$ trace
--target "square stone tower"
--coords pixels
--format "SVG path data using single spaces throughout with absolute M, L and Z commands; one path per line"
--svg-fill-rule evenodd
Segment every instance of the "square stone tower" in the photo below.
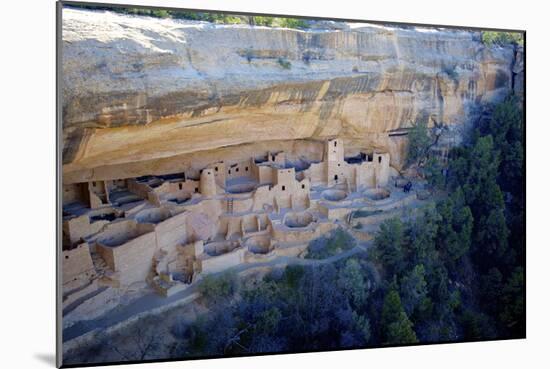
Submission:
M 326 168 L 327 177 L 326 181 L 328 186 L 334 185 L 345 181 L 345 170 L 344 151 L 344 147 L 342 139 L 334 139 L 327 142 L 325 150 L 326 150 L 325 154 L 327 169 Z

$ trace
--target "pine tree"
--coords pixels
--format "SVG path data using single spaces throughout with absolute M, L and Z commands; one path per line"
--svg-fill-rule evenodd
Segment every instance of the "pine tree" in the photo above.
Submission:
M 403 308 L 399 294 L 393 287 L 387 293 L 384 300 L 381 323 L 383 331 L 383 342 L 386 344 L 407 344 L 419 342 L 413 329 L 413 324 L 409 319 Z
M 374 252 L 375 257 L 383 263 L 390 276 L 401 271 L 404 266 L 405 251 L 404 248 L 405 237 L 403 224 L 400 219 L 395 218 L 384 221 L 381 225 L 379 231 L 376 235 L 374 242 L 375 247 Z

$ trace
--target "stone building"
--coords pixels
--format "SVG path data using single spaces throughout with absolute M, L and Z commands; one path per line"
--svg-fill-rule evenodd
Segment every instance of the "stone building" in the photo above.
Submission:
M 75 288 L 92 284 L 125 287 L 138 283 L 149 282 L 162 294 L 166 296 L 184 289 L 204 274 L 217 273 L 240 264 L 269 258 L 276 254 L 285 255 L 302 252 L 306 243 L 336 227 L 336 220 L 343 219 L 353 210 L 354 202 L 346 198 L 353 193 L 360 197 L 362 191 L 386 186 L 390 175 L 389 154 L 377 153 L 365 154 L 346 158 L 343 140 L 333 139 L 326 142 L 322 162 L 310 163 L 309 168 L 297 171 L 288 161 L 285 152 L 269 153 L 262 158 L 246 160 L 235 163 L 215 162 L 195 173 L 199 178 L 193 179 L 185 173 L 124 179 L 113 181 L 97 181 L 66 186 L 64 193 L 64 252 L 69 256 L 63 260 L 65 296 L 69 301 Z
M 314 185 L 319 185 L 330 186 L 341 185 L 346 186 L 348 191 L 358 191 L 362 189 L 371 188 L 383 187 L 387 185 L 390 173 L 390 158 L 388 153 L 375 153 L 370 154 L 360 153 L 357 157 L 345 158 L 343 141 L 340 138 L 327 141 L 324 152 L 324 160 L 320 163 L 314 163 L 308 169 L 304 171 L 304 176 L 310 179 Z

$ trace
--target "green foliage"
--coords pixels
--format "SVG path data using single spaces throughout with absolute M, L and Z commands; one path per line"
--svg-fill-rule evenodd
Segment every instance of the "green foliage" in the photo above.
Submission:
M 391 275 L 402 270 L 405 258 L 405 233 L 404 226 L 400 219 L 395 218 L 384 221 L 381 225 L 379 231 L 376 235 L 374 241 L 374 249 L 373 254 L 376 260 L 381 261 Z
M 361 338 L 365 341 L 363 342 L 367 342 L 370 340 L 371 336 L 371 328 L 369 319 L 364 315 L 361 315 L 354 311 L 352 313 L 353 324 L 362 337 Z
M 298 29 L 305 29 L 309 28 L 309 25 L 305 20 L 296 18 L 280 18 L 278 21 L 280 27 Z
M 326 236 L 321 237 L 310 242 L 308 246 L 308 252 L 305 258 L 312 259 L 324 259 L 355 247 L 356 243 L 355 239 L 347 232 L 341 228 L 338 228 Z
M 253 15 L 252 20 L 253 24 L 261 26 L 266 26 L 271 27 L 273 24 L 275 19 L 274 17 L 254 16 Z
M 487 273 L 482 275 L 480 279 L 479 291 L 480 295 L 480 301 L 485 307 L 486 312 L 492 315 L 498 315 L 500 308 L 498 303 L 502 297 L 503 282 L 503 278 L 502 274 L 498 268 L 492 267 Z
M 497 45 L 516 44 L 523 45 L 524 42 L 522 33 L 516 32 L 487 31 L 482 31 L 482 42 L 487 45 Z
M 407 344 L 419 342 L 413 329 L 413 324 L 409 319 L 403 308 L 399 294 L 396 290 L 392 289 L 385 295 L 382 312 L 381 325 L 384 329 L 383 340 L 384 344 Z
M 284 285 L 289 287 L 290 288 L 297 288 L 298 286 L 299 281 L 303 278 L 305 271 L 303 267 L 298 265 L 291 265 L 286 268 L 284 273 L 283 278 Z
M 243 17 L 224 14 L 225 15 L 218 16 L 217 19 L 214 19 L 213 22 L 223 24 L 240 24 L 245 23 Z
M 435 157 L 431 156 L 426 162 L 423 168 L 422 167 L 422 172 L 424 176 L 430 185 L 434 188 L 439 189 L 443 189 L 445 184 L 445 178 L 443 174 L 443 167 L 439 161 Z
M 484 339 L 498 337 L 522 337 L 525 333 L 525 317 L 524 284 L 522 265 L 525 226 L 523 217 L 525 208 L 524 145 L 523 115 L 515 98 L 511 96 L 501 103 L 488 108 L 490 119 L 482 119 L 468 143 L 451 151 L 446 185 L 442 185 L 438 163 L 428 156 L 421 169 L 432 186 L 451 191 L 448 197 L 438 202 L 435 208 L 426 208 L 421 216 L 398 227 L 384 224 L 376 236 L 373 255 L 390 277 L 396 275 L 396 289 L 400 292 L 405 312 L 414 324 L 417 336 L 423 339 Z M 424 128 L 416 126 L 412 131 L 409 157 L 419 162 L 423 160 L 430 144 Z
M 485 314 L 481 312 L 477 312 L 472 310 L 466 310 L 461 317 L 461 323 L 463 330 L 464 339 L 469 340 L 473 340 L 494 339 L 496 335 L 493 325 L 489 317 Z
M 513 96 L 509 96 L 506 100 L 495 106 L 489 120 L 482 122 L 480 129 L 481 135 L 489 135 L 493 137 L 494 147 L 494 151 L 499 154 L 498 183 L 504 191 L 511 192 L 521 191 L 523 183 L 524 143 L 524 130 L 523 115 L 519 107 L 517 99 Z
M 386 340 L 385 343 L 390 344 L 410 344 L 419 342 L 413 329 L 413 324 L 408 318 L 405 312 L 401 312 L 398 319 L 387 326 Z
M 434 206 L 430 204 L 423 209 L 422 214 L 409 224 L 408 228 L 407 247 L 409 254 L 409 260 L 411 264 L 423 263 L 427 263 L 435 258 L 435 242 L 441 217 Z
M 341 289 L 343 293 L 350 301 L 353 307 L 358 308 L 362 307 L 366 304 L 368 293 L 368 286 L 366 277 L 359 263 L 356 259 L 348 259 L 346 262 L 344 267 L 340 269 L 338 273 L 337 286 Z
M 524 294 L 525 282 L 524 271 L 522 267 L 517 267 L 506 281 L 502 291 L 501 306 L 504 308 L 499 317 L 503 324 L 515 335 L 525 335 L 525 299 Z
M 219 275 L 206 275 L 203 279 L 199 286 L 199 291 L 206 300 L 215 304 L 225 301 L 234 295 L 238 289 L 238 280 L 235 274 L 230 272 Z
M 466 203 L 470 208 L 474 219 L 473 236 L 474 246 L 473 250 L 477 261 L 482 265 L 487 265 L 487 261 L 494 257 L 501 259 L 507 253 L 509 232 L 504 213 L 505 207 L 503 194 L 497 182 L 500 161 L 498 154 L 494 147 L 493 135 L 486 135 L 477 138 L 474 145 L 470 151 L 462 151 L 459 158 L 451 160 L 450 169 L 452 186 L 462 189 Z
M 287 70 L 291 69 L 291 65 L 290 61 L 287 60 L 281 57 L 277 59 L 278 64 L 284 69 L 288 69 Z
M 67 7 L 95 10 L 106 10 L 124 14 L 146 16 L 161 18 L 166 18 L 183 19 L 199 21 L 204 21 L 219 24 L 242 24 L 247 23 L 251 25 L 255 25 L 273 27 L 281 27 L 297 29 L 305 29 L 309 28 L 309 24 L 305 20 L 294 18 L 287 18 L 263 16 L 253 16 L 235 15 L 211 12 L 197 12 L 178 10 L 154 9 L 148 9 L 133 7 L 118 7 L 87 5 L 79 5 L 71 4 Z
M 257 332 L 268 334 L 272 332 L 276 329 L 280 322 L 282 318 L 282 314 L 280 310 L 276 307 L 272 307 L 263 311 L 259 314 L 257 319 L 255 323 L 255 328 Z
M 503 208 L 496 208 L 490 210 L 488 214 L 479 215 L 479 220 L 477 226 L 477 231 L 475 237 L 477 247 L 476 250 L 479 258 L 487 259 L 487 257 L 500 258 L 504 257 L 508 247 L 508 241 L 509 231 L 507 227 Z
M 431 140 L 428 133 L 427 122 L 422 121 L 415 124 L 410 130 L 408 134 L 408 152 L 407 159 L 410 164 L 414 163 L 418 164 L 418 162 L 425 158 L 429 147 L 431 143 Z
M 151 14 L 150 15 L 154 17 L 161 18 L 166 18 L 170 17 L 170 13 L 166 10 L 151 10 Z
M 470 208 L 466 205 L 462 189 L 458 189 L 446 199 L 439 203 L 437 207 L 438 211 L 441 216 L 437 237 L 437 244 L 440 251 L 444 253 L 452 265 L 469 252 L 471 241 L 471 236 L 473 225 L 473 217 Z
M 453 226 L 445 224 L 440 239 L 450 257 L 465 255 L 457 239 L 467 239 L 470 232 L 470 255 L 479 284 L 475 289 L 482 311 L 465 311 L 462 316 L 465 337 L 474 339 L 494 337 L 498 334 L 504 337 L 522 337 L 525 333 L 525 317 L 524 284 L 522 268 L 525 243 L 525 225 L 524 221 L 525 197 L 524 154 L 525 150 L 523 116 L 516 98 L 512 95 L 501 103 L 488 107 L 489 119 L 480 120 L 470 146 L 455 150 L 452 154 L 449 167 L 449 187 L 461 192 L 460 199 L 454 199 L 457 218 Z M 441 205 L 440 211 L 450 214 L 451 204 Z M 472 227 L 459 227 L 460 223 L 469 224 L 472 217 Z M 471 217 L 466 210 L 466 205 L 471 211 Z
M 429 317 L 432 307 L 432 302 L 428 295 L 428 285 L 425 278 L 426 278 L 424 265 L 420 264 L 415 266 L 412 270 L 401 279 L 400 284 L 400 295 L 402 298 L 404 309 L 408 316 L 414 315 L 424 318 Z
M 496 188 L 496 176 L 498 171 L 499 163 L 498 157 L 495 159 L 494 150 L 494 145 L 492 136 L 485 136 L 479 138 L 471 150 L 470 154 L 466 156 L 466 168 L 465 166 L 466 173 L 460 173 L 461 178 L 458 178 L 458 181 L 463 183 L 462 187 L 465 197 L 470 203 L 481 205 L 485 204 L 490 198 L 495 196 L 494 192 L 488 193 L 491 190 L 500 193 L 500 189 Z M 493 200 L 498 202 L 498 199 Z

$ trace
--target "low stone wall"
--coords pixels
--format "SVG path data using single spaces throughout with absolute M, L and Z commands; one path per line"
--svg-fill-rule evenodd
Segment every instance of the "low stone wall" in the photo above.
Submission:
M 152 269 L 152 262 L 156 247 L 156 239 L 155 234 L 151 228 L 151 232 L 146 233 L 117 246 L 110 246 L 104 245 L 99 242 L 96 246 L 96 250 L 102 257 L 112 270 L 119 273 L 119 281 L 121 285 L 128 285 L 140 281 L 144 281 Z
M 202 269 L 202 274 L 206 274 L 217 273 L 238 265 L 244 262 L 244 255 L 247 249 L 240 247 L 228 253 L 216 256 L 208 256 L 204 257 L 201 261 Z
M 62 272 L 63 288 L 64 292 L 80 287 L 88 283 L 95 274 L 94 266 L 91 258 L 89 244 L 84 243 L 71 250 L 62 251 Z
M 90 222 L 90 217 L 86 214 L 81 216 L 73 218 L 63 222 L 63 226 L 65 231 L 69 237 L 71 244 L 73 244 L 83 238 L 96 233 L 100 231 L 110 221 L 104 220 Z
M 307 249 L 308 245 L 308 243 L 300 243 L 298 244 L 286 245 L 282 247 L 276 247 L 273 251 L 274 255 L 280 257 L 296 257 L 300 255 Z
M 278 225 L 273 228 L 273 239 L 280 242 L 289 243 L 295 243 L 308 242 L 313 239 L 319 236 L 319 232 L 317 226 L 318 225 L 314 223 L 304 228 L 289 228 L 283 225 Z
M 336 208 L 326 208 L 326 214 L 328 219 L 331 220 L 345 220 L 351 212 L 356 209 L 354 209 L 345 207 L 340 207 Z
M 157 246 L 160 249 L 168 251 L 175 248 L 178 244 L 185 242 L 187 239 L 187 219 L 189 214 L 185 212 L 173 216 L 163 221 L 156 225 L 155 230 Z

